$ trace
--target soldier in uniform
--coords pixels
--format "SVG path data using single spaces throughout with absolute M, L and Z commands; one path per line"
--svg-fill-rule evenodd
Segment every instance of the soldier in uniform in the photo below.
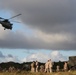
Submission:
M 35 72 L 35 62 L 34 60 L 31 64 L 31 72 Z
M 60 66 L 58 64 L 56 67 L 56 71 L 59 72 L 60 70 Z
M 64 71 L 67 71 L 68 69 L 68 63 L 66 61 L 64 64 Z
M 49 59 L 45 64 L 45 72 L 49 72 Z
M 40 68 L 40 72 L 44 72 L 45 71 L 44 66 L 45 65 L 41 65 Z
M 50 58 L 49 63 L 49 68 L 50 74 L 52 71 L 53 63 Z
M 40 71 L 39 70 L 39 63 L 40 62 L 36 61 L 36 72 Z

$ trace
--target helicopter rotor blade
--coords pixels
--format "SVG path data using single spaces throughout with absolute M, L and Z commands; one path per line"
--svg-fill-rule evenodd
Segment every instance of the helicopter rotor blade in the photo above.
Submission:
M 16 21 L 11 20 L 11 22 L 20 23 L 22 22 Z
M 0 17 L 0 19 L 5 19 L 1 17 Z
M 16 15 L 8 19 L 11 19 L 21 15 L 22 14 L 17 14 L 19 15 Z

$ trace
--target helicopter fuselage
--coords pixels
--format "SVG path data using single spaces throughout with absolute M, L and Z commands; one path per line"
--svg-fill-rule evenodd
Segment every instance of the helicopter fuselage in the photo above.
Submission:
M 0 24 L 4 27 L 4 31 L 6 29 L 12 29 L 12 25 L 14 24 L 12 24 L 8 21 L 9 22 L 5 21 L 0 21 Z
M 22 14 L 17 14 L 19 15 L 16 15 L 8 19 L 7 19 L 0 17 L 0 24 L 4 27 L 4 31 L 6 29 L 8 29 L 12 30 L 12 25 L 13 25 L 9 20 L 16 17 L 21 15 Z M 16 22 L 16 21 L 15 20 L 15 22 Z M 18 22 L 17 21 L 17 23 L 18 23 Z

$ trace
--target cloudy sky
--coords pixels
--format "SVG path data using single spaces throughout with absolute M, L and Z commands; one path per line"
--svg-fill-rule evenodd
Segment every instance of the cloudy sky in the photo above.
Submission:
M 5 61 L 16 61 L 20 62 L 27 61 L 38 60 L 42 62 L 44 62 L 50 58 L 52 58 L 53 61 L 64 60 L 68 60 L 68 57 L 76 55 L 76 1 L 74 0 L 39 0 L 5 0 L 0 0 L 0 17 L 7 18 L 9 18 L 17 14 L 21 13 L 22 15 L 17 17 L 17 18 L 12 19 L 15 20 L 22 22 L 20 23 L 13 23 L 13 27 L 12 31 L 10 30 L 5 30 L 4 32 L 4 28 L 0 25 L 0 62 Z

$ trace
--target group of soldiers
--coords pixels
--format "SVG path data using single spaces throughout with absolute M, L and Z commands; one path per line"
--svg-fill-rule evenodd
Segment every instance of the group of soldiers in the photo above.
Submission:
M 61 71 L 60 63 L 59 65 L 54 66 L 56 65 L 50 60 L 52 59 L 50 59 L 48 60 L 47 61 L 45 64 L 41 65 L 38 61 L 34 61 L 31 63 L 31 72 L 48 72 L 46 73 L 51 72 L 49 73 L 56 71 L 57 72 Z M 20 68 L 16 68 L 13 66 L 8 67 L 10 68 L 6 68 L 2 70 L 1 66 L 0 69 L 0 71 L 8 71 L 9 72 L 20 71 L 25 70 L 23 68 L 19 69 Z M 63 65 L 63 71 L 68 71 L 68 63 L 66 61 Z M 30 69 L 30 64 L 28 67 L 27 65 L 27 70 L 28 68 L 29 66 L 29 71 Z M 55 66 L 55 69 L 54 67 Z
M 35 62 L 34 60 L 31 64 L 31 72 L 38 72 L 39 70 L 39 62 L 37 61 Z
M 37 72 L 41 71 L 44 72 L 48 72 L 46 73 L 51 72 L 49 73 L 53 72 L 53 68 L 52 70 L 54 64 L 51 60 L 50 58 L 45 64 L 43 67 L 43 65 L 39 66 L 39 62 L 37 61 L 35 62 L 34 60 L 31 64 L 31 72 Z M 66 61 L 63 66 L 63 70 L 66 71 L 68 70 L 68 63 Z M 60 66 L 58 64 L 56 67 L 56 71 L 59 72 L 60 70 Z
M 45 64 L 45 72 L 50 72 L 51 74 L 52 71 L 53 63 L 50 58 Z
M 62 71 L 68 71 L 68 63 L 66 62 L 65 61 L 63 67 Z M 56 71 L 59 72 L 60 70 L 60 66 L 58 64 L 56 67 Z
M 52 68 L 53 64 L 51 60 L 52 59 L 48 60 L 45 64 L 45 67 L 41 66 L 40 65 L 40 69 L 46 72 L 52 72 Z M 39 72 L 39 62 L 37 61 L 35 62 L 34 60 L 31 64 L 31 72 Z M 41 68 L 46 68 L 44 70 Z
M 2 69 L 0 66 L 0 72 L 13 72 L 17 71 L 18 73 L 19 69 L 18 69 L 13 66 L 8 67 L 10 68 L 6 68 Z

